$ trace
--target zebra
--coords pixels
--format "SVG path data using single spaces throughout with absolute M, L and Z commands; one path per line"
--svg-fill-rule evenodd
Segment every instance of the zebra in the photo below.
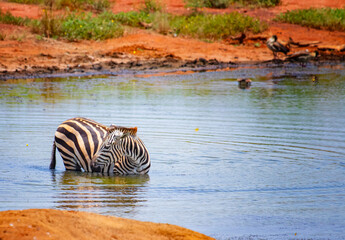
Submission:
M 113 172 L 116 174 L 144 174 L 148 172 L 150 167 L 150 159 L 148 151 L 141 140 L 136 136 L 137 128 L 130 128 L 113 125 L 108 127 L 93 120 L 81 117 L 77 117 L 65 121 L 59 125 L 56 131 L 53 146 L 50 169 L 55 169 L 56 163 L 56 148 L 58 149 L 63 160 L 66 170 L 92 172 L 112 172 L 109 167 L 105 169 L 101 165 L 114 166 Z M 127 148 L 123 152 L 127 154 L 125 155 L 117 153 L 115 157 L 108 160 L 114 161 L 106 164 L 105 165 L 104 160 L 94 158 L 102 146 L 102 152 L 104 155 L 106 151 L 103 147 L 105 139 L 109 145 L 112 141 L 119 140 L 120 135 L 125 139 L 129 136 L 132 140 L 129 146 L 123 145 L 122 146 Z M 137 166 L 138 169 L 133 168 L 132 172 L 127 169 L 123 170 L 122 167 L 127 166 L 126 161 L 136 161 L 135 156 L 141 157 Z M 135 151 L 139 150 L 134 146 L 140 146 L 140 149 L 145 150 L 145 159 L 130 151 Z M 145 165 L 144 169 L 141 164 Z
M 95 172 L 112 173 L 120 175 L 137 174 L 145 174 L 149 172 L 150 166 L 150 159 L 148 151 L 142 141 L 136 135 L 128 131 L 126 132 L 116 129 L 107 136 L 99 150 L 94 156 L 91 162 L 91 167 Z

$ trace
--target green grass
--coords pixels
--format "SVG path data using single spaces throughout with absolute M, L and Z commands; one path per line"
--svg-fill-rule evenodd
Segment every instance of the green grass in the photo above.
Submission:
M 213 8 L 227 8 L 231 5 L 233 5 L 243 7 L 249 7 L 247 6 L 254 7 L 272 7 L 280 4 L 282 0 L 185 0 L 186 4 L 187 7 L 191 7 L 195 9 L 204 7 Z
M 31 21 L 27 18 L 17 17 L 13 16 L 10 12 L 3 13 L 0 8 L 0 23 L 16 25 L 22 26 L 26 25 Z
M 141 27 L 141 26 L 140 22 L 151 23 L 153 20 L 153 15 L 149 13 L 142 11 L 138 12 L 134 11 L 129 11 L 131 12 L 121 12 L 117 14 L 114 14 L 110 12 L 104 12 L 99 16 L 110 21 L 112 20 L 120 23 L 124 25 L 135 27 Z
M 154 0 L 145 0 L 142 7 L 141 6 L 141 11 L 148 13 L 153 12 L 157 12 L 162 11 L 163 7 L 164 6 L 160 3 Z
M 334 31 L 345 31 L 345 8 L 341 9 L 323 8 L 319 9 L 309 8 L 311 9 L 289 11 L 285 13 L 279 15 L 274 19 L 277 21 L 285 22 L 314 28 L 318 29 L 322 29 Z
M 56 9 L 60 9 L 67 8 L 72 11 L 77 10 L 88 10 L 100 12 L 104 11 L 110 7 L 110 4 L 108 0 L 56 0 L 54 3 Z
M 259 33 L 267 29 L 267 25 L 254 18 L 235 12 L 227 14 L 220 15 L 216 15 L 206 14 L 207 15 L 200 14 L 184 17 L 186 16 L 175 16 L 172 20 L 170 24 L 172 29 L 174 29 L 176 33 L 197 38 L 206 39 L 210 39 L 215 40 L 227 38 L 227 37 L 236 35 L 243 32 L 253 32 L 254 34 Z
M 203 14 L 195 14 L 188 16 L 178 16 L 160 12 L 148 13 L 142 11 L 140 12 L 131 12 L 115 14 L 109 13 L 105 13 L 102 15 L 108 19 L 120 22 L 122 24 L 134 27 L 141 27 L 140 21 L 141 22 L 152 24 L 152 29 L 163 34 L 168 32 L 180 35 L 187 36 L 195 38 L 215 40 L 223 39 L 240 33 L 249 31 L 255 33 L 259 33 L 267 29 L 267 24 L 263 23 L 258 20 L 248 16 L 235 12 L 228 14 L 219 15 Z
M 103 40 L 122 36 L 124 31 L 122 26 L 116 22 L 102 17 L 102 15 L 94 17 L 93 18 L 92 13 L 82 13 L 81 14 L 71 13 L 64 17 L 57 17 L 49 16 L 48 12 L 41 20 L 37 20 L 33 22 L 32 27 L 33 32 L 42 35 L 46 37 L 59 38 L 66 39 L 70 41 L 83 40 Z
M 54 9 L 62 9 L 67 8 L 72 11 L 77 10 L 88 10 L 92 11 L 101 12 L 109 8 L 110 6 L 109 0 L 8 0 L 6 1 L 13 2 L 24 4 L 40 4 L 48 7 L 52 7 Z
M 45 0 L 6 0 L 9 2 L 13 2 L 23 4 L 44 4 Z

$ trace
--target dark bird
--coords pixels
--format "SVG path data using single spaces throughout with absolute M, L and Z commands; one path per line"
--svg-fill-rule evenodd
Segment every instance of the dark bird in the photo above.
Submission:
M 243 79 L 237 79 L 239 88 L 242 89 L 249 89 L 251 85 L 251 81 L 252 83 L 251 79 L 245 78 L 241 78 Z
M 278 58 L 277 57 L 278 52 L 281 52 L 285 54 L 286 55 L 290 50 L 288 46 L 290 45 L 285 46 L 281 43 L 277 41 L 277 37 L 278 36 L 274 35 L 268 39 L 266 43 L 267 47 L 273 52 L 274 59 Z
M 302 66 L 305 66 L 305 63 L 318 57 L 319 55 L 318 51 L 310 52 L 308 51 L 310 50 L 306 50 L 304 51 L 300 51 L 292 54 L 287 57 L 286 59 L 292 62 L 297 62 L 301 63 Z

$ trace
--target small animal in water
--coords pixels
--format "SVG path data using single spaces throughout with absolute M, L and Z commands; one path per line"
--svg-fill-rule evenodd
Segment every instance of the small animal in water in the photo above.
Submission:
M 302 65 L 300 66 L 305 66 L 305 63 L 318 57 L 319 55 L 318 51 L 311 52 L 310 53 L 308 49 L 306 50 L 297 52 L 290 55 L 286 58 L 288 60 L 292 62 L 298 62 Z
M 247 78 L 240 78 L 242 79 L 237 79 L 239 88 L 242 89 L 249 89 L 251 85 L 252 81 L 251 79 Z
M 266 43 L 267 47 L 273 52 L 274 59 L 276 59 L 278 55 L 278 52 L 281 52 L 284 53 L 286 56 L 289 51 L 290 51 L 289 46 L 289 44 L 285 45 L 277 41 L 277 37 L 278 36 L 274 35 L 268 39 Z

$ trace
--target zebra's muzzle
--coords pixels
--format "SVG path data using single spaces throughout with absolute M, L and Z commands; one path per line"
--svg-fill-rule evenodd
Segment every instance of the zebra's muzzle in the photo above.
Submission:
M 102 172 L 102 167 L 101 166 L 94 163 L 93 164 L 92 162 L 91 167 L 92 172 Z

